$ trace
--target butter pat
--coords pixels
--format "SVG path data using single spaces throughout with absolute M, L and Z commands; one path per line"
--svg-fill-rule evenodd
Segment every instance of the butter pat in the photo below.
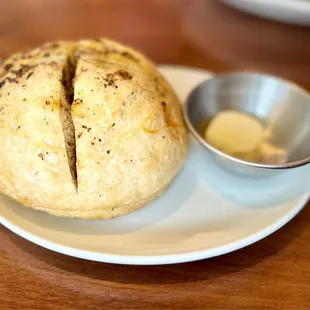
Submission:
M 232 110 L 228 110 L 219 113 L 210 123 L 205 132 L 205 140 L 214 147 L 227 154 L 248 161 L 259 161 L 259 148 L 263 133 L 263 126 L 258 120 L 251 116 Z

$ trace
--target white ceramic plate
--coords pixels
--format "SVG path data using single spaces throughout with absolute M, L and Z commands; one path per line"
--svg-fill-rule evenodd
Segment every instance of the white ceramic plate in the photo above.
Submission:
M 310 25 L 310 0 L 221 0 L 224 2 L 247 13 L 251 13 L 258 16 L 283 22 L 288 23 L 304 25 Z
M 206 158 L 204 152 L 196 142 L 191 141 L 190 155 L 184 168 L 167 193 L 155 202 L 138 212 L 111 221 L 88 221 L 57 218 L 25 208 L 4 197 L 0 197 L 0 222 L 9 229 L 26 239 L 48 249 L 76 257 L 97 261 L 124 264 L 165 264 L 192 261 L 211 257 L 234 251 L 257 241 L 265 237 L 278 229 L 290 220 L 302 209 L 308 199 L 309 195 L 304 195 L 298 199 L 288 203 L 250 207 L 246 207 L 228 201 L 216 194 L 209 185 L 209 177 L 214 171 L 214 167 Z M 161 70 L 177 91 L 183 101 L 190 90 L 197 84 L 210 77 L 210 73 L 194 69 L 169 66 L 162 66 Z M 236 190 L 243 195 L 243 186 L 240 182 Z M 226 177 L 219 172 L 215 174 L 219 178 Z

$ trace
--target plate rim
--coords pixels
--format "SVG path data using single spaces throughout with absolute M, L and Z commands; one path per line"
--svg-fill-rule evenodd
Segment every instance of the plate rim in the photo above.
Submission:
M 49 241 L 35 235 L 17 226 L 13 223 L 9 221 L 2 216 L 0 216 L 0 223 L 14 233 L 25 239 L 46 249 L 69 256 L 92 261 L 107 263 L 126 265 L 164 265 L 189 262 L 215 257 L 236 251 L 259 241 L 270 235 L 281 228 L 297 215 L 306 205 L 310 197 L 310 191 L 297 199 L 293 208 L 292 208 L 275 222 L 259 231 L 241 239 L 222 245 L 202 250 L 181 253 L 158 255 L 124 255 L 101 253 L 78 249 L 62 245 L 55 242 Z
M 222 2 L 243 12 L 247 13 L 267 19 L 290 24 L 310 26 L 310 20 L 306 17 L 310 17 L 310 4 L 303 0 L 284 0 L 271 2 L 267 0 L 219 0 Z M 269 9 L 268 13 L 261 13 L 261 11 L 256 9 L 257 5 L 265 6 Z M 284 16 L 280 13 L 284 12 L 288 15 Z M 278 13 L 273 12 L 277 9 Z M 298 16 L 298 19 L 295 17 Z
M 294 12 L 300 12 L 305 10 L 310 12 L 310 5 L 307 1 L 301 0 L 283 0 L 271 2 L 268 0 L 221 0 L 229 4 L 235 3 L 239 2 L 240 3 L 252 4 L 257 5 L 257 4 L 266 5 L 273 8 L 274 9 L 283 9 L 287 11 L 294 10 Z

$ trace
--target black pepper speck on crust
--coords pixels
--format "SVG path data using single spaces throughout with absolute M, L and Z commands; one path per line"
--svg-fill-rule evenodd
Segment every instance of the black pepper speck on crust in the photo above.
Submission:
M 59 42 L 47 42 L 49 43 L 44 43 L 46 44 L 42 45 L 40 49 L 43 50 L 49 49 L 53 48 L 51 49 L 55 49 L 59 47 L 60 47 L 60 46 Z
M 30 72 L 27 76 L 26 79 L 28 79 L 32 76 L 34 72 Z
M 58 48 L 60 46 L 59 43 L 53 43 L 49 46 L 53 48 Z
M 117 71 L 116 70 L 116 74 L 117 74 L 124 80 L 128 80 L 132 79 L 132 77 L 128 72 L 128 71 L 121 69 Z
M 23 72 L 22 68 L 21 68 L 17 70 L 14 70 L 10 71 L 14 74 L 15 74 L 16 77 L 21 77 Z
M 135 61 L 137 62 L 139 60 L 130 53 L 126 51 L 121 53 L 122 56 Z
M 74 104 L 82 104 L 83 102 L 83 100 L 78 98 L 76 98 L 73 103 Z
M 8 65 L 7 63 L 4 67 L 5 72 L 6 71 L 9 71 L 13 66 L 10 62 Z
M 17 69 L 16 75 L 17 77 L 21 77 L 25 74 L 30 70 L 34 68 L 36 66 L 25 65 L 27 64 L 22 64 L 18 70 Z M 12 72 L 14 72 L 13 70 Z
M 0 82 L 0 88 L 3 87 L 6 82 L 10 83 L 14 83 L 18 84 L 21 78 L 31 69 L 35 67 L 36 66 L 25 65 L 27 64 L 22 64 L 17 68 L 13 70 L 10 70 L 13 68 L 13 64 L 9 63 L 4 66 L 4 74 L 1 75 L 9 75 L 11 76 L 7 76 L 4 80 Z
M 15 79 L 17 78 L 12 78 L 9 77 L 5 79 L 10 83 L 14 83 L 18 84 L 18 80 Z

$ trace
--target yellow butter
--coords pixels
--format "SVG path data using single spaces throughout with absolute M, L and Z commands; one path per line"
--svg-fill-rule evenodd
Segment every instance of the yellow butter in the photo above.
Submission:
M 258 161 L 259 157 L 259 147 L 263 133 L 263 126 L 258 120 L 253 117 L 237 111 L 231 110 L 225 110 L 227 111 L 220 112 L 210 123 L 205 132 L 205 140 L 214 147 L 229 155 L 242 159 L 250 161 Z

